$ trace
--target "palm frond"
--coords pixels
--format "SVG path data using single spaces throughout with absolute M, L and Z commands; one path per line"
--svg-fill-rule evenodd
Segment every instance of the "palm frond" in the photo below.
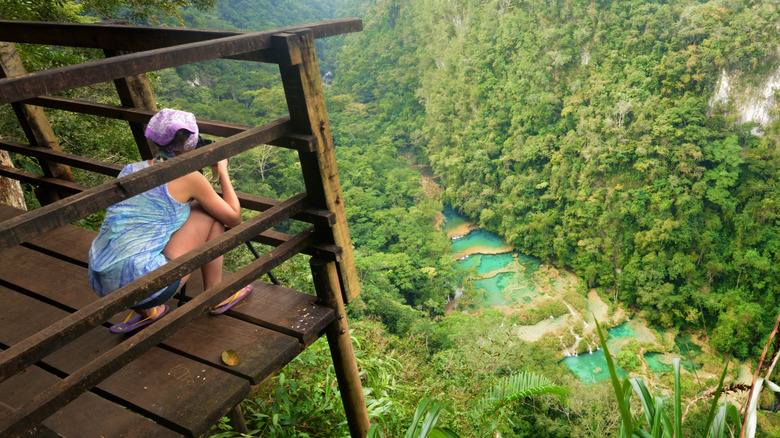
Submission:
M 628 397 L 626 388 L 622 388 L 617 375 L 615 366 L 607 345 L 606 339 L 598 321 L 594 316 L 594 320 L 596 324 L 597 331 L 611 377 L 611 381 L 616 395 L 622 419 L 619 436 L 624 437 L 631 437 L 634 431 L 633 420 L 626 399 Z M 624 386 L 628 387 L 628 384 Z
M 709 436 L 717 437 L 722 436 L 725 425 L 726 416 L 725 411 L 727 404 L 722 405 L 721 410 L 723 410 L 723 415 L 717 419 L 721 422 L 717 427 L 714 423 L 716 410 L 721 392 L 722 392 L 723 384 L 728 368 L 730 357 L 726 359 L 726 363 L 718 384 L 706 423 L 706 428 L 709 432 Z M 720 416 L 720 411 L 718 413 Z
M 682 437 L 682 418 L 681 395 L 680 370 L 680 358 L 673 358 L 674 378 L 674 418 L 675 416 L 674 425 L 674 437 Z
M 525 371 L 501 379 L 497 385 L 490 389 L 480 403 L 486 408 L 491 408 L 495 409 L 519 399 L 530 396 L 540 394 L 550 394 L 558 397 L 563 403 L 570 390 L 566 387 L 557 385 L 551 380 L 544 376 L 538 375 L 532 372 Z

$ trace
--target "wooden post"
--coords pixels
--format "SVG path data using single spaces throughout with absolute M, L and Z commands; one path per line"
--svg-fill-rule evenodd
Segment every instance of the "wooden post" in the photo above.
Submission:
M 305 185 L 314 207 L 326 209 L 335 213 L 336 222 L 330 230 L 317 230 L 331 235 L 334 243 L 342 248 L 343 255 L 337 266 L 344 302 L 348 303 L 359 295 L 360 291 L 355 263 L 336 163 L 334 147 L 329 125 L 313 36 L 311 30 L 304 30 L 294 33 L 281 33 L 274 36 L 272 44 L 278 54 L 281 75 L 292 123 L 301 134 L 312 135 L 317 139 L 314 152 L 299 152 Z
M 244 419 L 240 405 L 235 405 L 228 413 L 229 422 L 235 432 L 238 432 L 247 435 L 250 433 Z
M 60 147 L 53 130 L 42 108 L 37 106 L 17 103 L 12 103 L 13 108 L 30 144 L 34 146 L 46 147 L 53 150 L 60 151 Z M 13 43 L 0 42 L 0 78 L 4 78 L 27 74 Z M 50 163 L 43 160 L 38 161 L 45 175 L 74 182 L 73 176 L 69 167 L 58 163 Z M 36 194 L 43 205 L 59 200 L 61 196 L 54 190 L 37 190 Z
M 366 436 L 370 427 L 370 422 L 363 394 L 363 390 L 351 340 L 343 302 L 338 281 L 338 275 L 335 262 L 330 262 L 322 259 L 312 258 L 310 262 L 312 271 L 313 280 L 318 298 L 322 304 L 335 310 L 338 318 L 326 328 L 326 334 L 350 431 L 350 435 L 355 438 Z
M 123 107 L 137 108 L 155 111 L 157 111 L 157 106 L 148 79 L 145 74 L 113 80 Z M 145 129 L 143 124 L 135 122 L 129 122 L 130 127 L 142 159 L 147 160 L 153 158 L 157 151 L 152 142 L 145 137 L 144 133 Z M 106 57 L 117 56 L 125 53 L 125 52 L 113 50 L 104 50 Z

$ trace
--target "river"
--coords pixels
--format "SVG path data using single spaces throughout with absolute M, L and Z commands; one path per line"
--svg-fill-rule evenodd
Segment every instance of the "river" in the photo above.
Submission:
M 585 300 L 576 291 L 577 278 L 572 274 L 544 264 L 538 259 L 518 253 L 499 236 L 478 228 L 448 206 L 444 211 L 444 230 L 452 240 L 452 255 L 458 262 L 459 268 L 474 273 L 477 296 L 471 299 L 474 309 L 487 308 L 502 310 L 505 314 L 512 315 L 553 300 L 563 302 L 568 310 L 543 319 L 531 325 L 516 325 L 513 329 L 517 337 L 532 343 L 551 333 L 560 339 L 562 362 L 587 384 L 609 378 L 606 360 L 599 346 L 594 317 L 605 327 L 613 327 L 607 331 L 607 344 L 612 354 L 617 355 L 630 340 L 635 339 L 641 343 L 639 372 L 645 376 L 670 372 L 673 357 L 682 357 L 685 368 L 693 370 L 687 352 L 695 359 L 701 351 L 691 339 L 671 338 L 671 334 L 650 327 L 640 318 L 631 318 L 619 307 L 610 314 L 609 307 L 594 290 L 589 291 Z M 629 373 L 619 367 L 617 372 L 621 378 Z

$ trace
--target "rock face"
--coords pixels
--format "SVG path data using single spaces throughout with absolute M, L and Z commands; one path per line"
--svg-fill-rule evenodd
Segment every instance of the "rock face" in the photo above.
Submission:
M 773 114 L 777 108 L 776 92 L 780 90 L 780 66 L 772 74 L 759 79 L 753 78 L 747 79 L 738 73 L 722 71 L 713 95 L 710 101 L 710 106 L 732 103 L 737 113 L 739 123 L 755 122 L 759 126 L 753 130 L 754 135 L 759 135 L 763 132 L 761 128 L 772 122 L 775 116 Z

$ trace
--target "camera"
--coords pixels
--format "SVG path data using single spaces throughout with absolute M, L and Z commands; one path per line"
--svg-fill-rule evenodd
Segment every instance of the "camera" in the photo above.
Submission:
M 213 140 L 203 138 L 200 134 L 198 137 L 196 145 L 196 149 L 206 146 L 215 142 Z

